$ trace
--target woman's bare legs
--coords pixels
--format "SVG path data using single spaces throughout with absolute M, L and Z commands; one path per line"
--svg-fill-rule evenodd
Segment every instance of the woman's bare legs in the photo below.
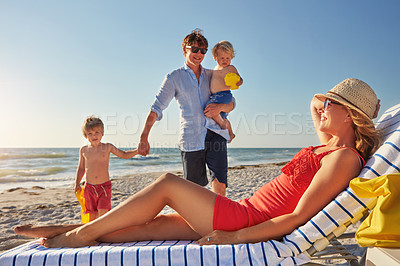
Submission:
M 120 242 L 154 240 L 198 240 L 201 236 L 195 232 L 179 214 L 173 213 L 174 214 L 159 215 L 150 222 L 142 225 L 128 227 L 111 233 L 101 237 L 96 241 L 113 243 Z M 52 238 L 60 234 L 65 233 L 83 225 L 81 224 L 55 225 L 45 225 L 37 226 L 29 224 L 27 225 L 19 226 L 14 229 L 15 234 L 38 238 Z
M 159 215 L 150 222 L 142 225 L 128 227 L 103 236 L 95 240 L 102 242 L 108 242 L 112 243 L 151 240 L 198 240 L 201 236 L 193 230 L 179 214 L 173 213 L 174 214 Z M 47 238 L 52 238 L 60 234 L 62 234 L 81 226 L 83 224 L 57 225 L 48 225 L 36 226 L 28 224 L 30 225 L 17 226 L 14 230 L 15 233 L 21 235 L 38 238 L 42 237 Z
M 160 215 L 150 222 L 144 225 L 134 226 L 123 229 L 106 235 L 99 238 L 98 241 L 105 242 L 113 242 L 111 243 L 120 242 L 142 241 L 149 240 L 197 240 L 202 237 L 193 230 L 183 218 L 179 214 L 175 213 L 174 214 Z
M 191 237 L 204 235 L 212 231 L 213 212 L 216 194 L 196 184 L 178 177 L 172 174 L 165 174 L 158 179 L 153 184 L 134 195 L 108 213 L 92 222 L 84 225 L 66 233 L 61 234 L 53 238 L 44 241 L 44 245 L 48 247 L 73 247 L 84 246 L 93 243 L 93 241 L 109 234 L 124 229 L 131 232 L 135 232 L 134 226 L 144 225 L 152 221 L 156 223 L 149 225 L 153 226 L 159 223 L 159 228 L 162 225 L 168 228 L 179 227 L 175 231 L 165 232 L 166 230 L 159 230 L 169 234 L 169 236 L 159 236 L 178 239 L 178 234 L 175 238 L 174 234 L 180 232 L 185 232 L 183 236 Z M 176 210 L 180 216 L 167 216 L 159 220 L 153 220 L 157 215 L 166 205 Z M 135 230 L 138 234 L 139 230 Z
M 36 226 L 31 224 L 27 224 L 27 225 L 18 226 L 14 228 L 14 232 L 19 235 L 22 235 L 30 237 L 41 238 L 39 237 L 51 238 L 57 235 L 67 232 L 76 228 L 82 225 L 83 224 L 77 224 L 55 225 L 46 225 Z

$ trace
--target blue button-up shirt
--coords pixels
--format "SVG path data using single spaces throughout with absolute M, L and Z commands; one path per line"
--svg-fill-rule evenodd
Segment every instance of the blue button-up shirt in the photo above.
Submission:
M 229 141 L 229 135 L 227 130 L 221 129 L 217 123 L 212 119 L 205 117 L 204 110 L 211 93 L 210 90 L 210 83 L 212 76 L 212 70 L 201 67 L 201 74 L 198 81 L 193 71 L 185 64 L 182 68 L 177 69 L 166 75 L 164 80 L 154 102 L 150 109 L 157 114 L 157 120 L 162 119 L 162 112 L 166 109 L 173 98 L 177 100 L 180 110 L 180 125 L 179 148 L 183 151 L 195 151 L 205 149 L 205 140 L 207 128 L 219 134 Z

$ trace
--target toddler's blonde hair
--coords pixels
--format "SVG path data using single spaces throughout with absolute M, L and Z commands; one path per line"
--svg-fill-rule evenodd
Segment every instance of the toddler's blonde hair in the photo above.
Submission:
M 236 53 L 234 49 L 232 44 L 229 42 L 224 40 L 217 43 L 212 49 L 212 54 L 215 59 L 218 55 L 218 49 L 221 49 L 226 52 L 231 54 L 232 59 L 234 58 Z

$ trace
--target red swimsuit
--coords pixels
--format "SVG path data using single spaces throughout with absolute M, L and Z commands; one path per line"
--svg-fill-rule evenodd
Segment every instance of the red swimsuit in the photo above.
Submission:
M 314 176 L 320 168 L 320 161 L 324 156 L 341 148 L 324 152 L 316 155 L 313 150 L 321 146 L 315 147 L 311 147 L 304 148 L 296 154 L 290 162 L 281 169 L 282 173 L 272 181 L 264 185 L 249 198 L 236 202 L 224 197 L 218 195 L 214 206 L 213 229 L 218 230 L 232 231 L 251 226 L 261 223 L 272 218 L 293 212 L 298 202 L 310 184 Z M 364 159 L 354 150 L 361 159 L 364 164 Z

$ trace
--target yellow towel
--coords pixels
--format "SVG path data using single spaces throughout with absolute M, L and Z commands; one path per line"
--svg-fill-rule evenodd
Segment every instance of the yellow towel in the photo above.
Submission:
M 351 188 L 360 198 L 373 198 L 377 197 L 377 203 L 375 207 L 368 216 L 362 223 L 356 233 L 356 241 L 362 246 L 393 247 L 400 247 L 400 174 L 388 174 L 372 179 L 355 178 L 350 183 Z
M 77 200 L 78 200 L 81 206 L 81 217 L 82 223 L 86 223 L 90 222 L 90 213 L 86 213 L 86 207 L 85 205 L 84 190 L 82 186 L 81 187 L 78 191 L 75 192 Z

